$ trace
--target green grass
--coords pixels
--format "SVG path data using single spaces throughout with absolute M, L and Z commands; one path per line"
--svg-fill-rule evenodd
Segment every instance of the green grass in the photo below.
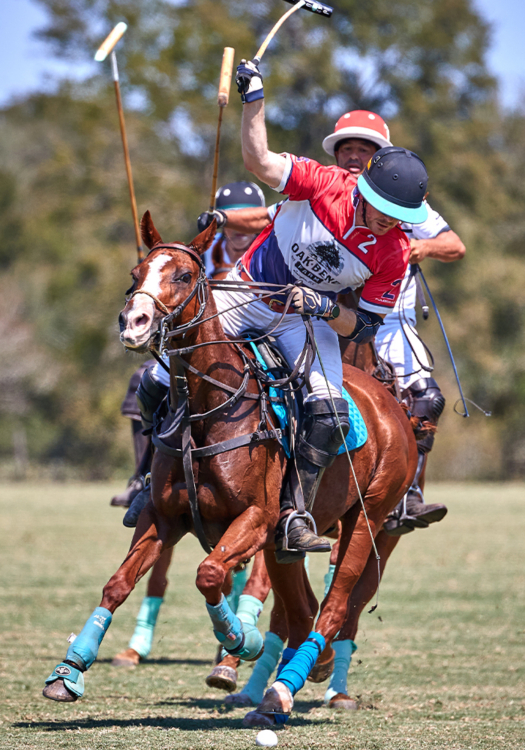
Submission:
M 161 610 L 151 662 L 130 671 L 113 669 L 109 662 L 114 654 L 126 647 L 145 586 L 144 580 L 117 614 L 100 650 L 100 658 L 87 675 L 85 698 L 74 704 L 56 704 L 41 697 L 43 681 L 65 654 L 69 632 L 79 632 L 88 614 L 99 604 L 101 588 L 125 555 L 131 534 L 120 523 L 122 512 L 107 505 L 114 486 L 92 485 L 41 485 L 5 485 L 1 491 L 0 728 L 0 748 L 136 749 L 221 748 L 235 750 L 254 747 L 256 731 L 242 729 L 243 710 L 226 711 L 222 705 L 223 694 L 209 690 L 203 682 L 216 649 L 203 601 L 194 584 L 196 566 L 204 557 L 193 537 L 183 540 L 175 554 L 166 601 Z M 525 577 L 523 531 L 525 524 L 524 485 L 434 485 L 428 488 L 427 500 L 448 502 L 450 515 L 440 524 L 402 539 L 388 567 L 381 590 L 379 610 L 363 615 L 350 680 L 350 692 L 359 698 L 363 710 L 348 714 L 330 712 L 321 705 L 326 684 L 308 686 L 299 694 L 291 724 L 279 734 L 279 748 L 394 750 L 525 748 Z M 319 593 L 327 564 L 326 555 L 311 560 L 312 581 Z M 246 664 L 240 670 L 242 685 L 250 671 Z M 262 630 L 267 627 L 267 611 L 262 617 Z

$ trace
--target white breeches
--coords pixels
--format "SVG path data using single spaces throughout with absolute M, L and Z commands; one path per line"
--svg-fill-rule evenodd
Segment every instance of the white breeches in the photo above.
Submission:
M 402 388 L 405 389 L 418 379 L 432 377 L 432 373 L 423 368 L 429 366 L 429 361 L 425 349 L 415 334 L 416 315 L 414 309 L 405 309 L 404 315 L 401 319 L 398 313 L 394 312 L 386 316 L 376 335 L 375 342 L 379 355 L 390 362 L 394 367 Z M 401 323 L 405 318 L 408 322 Z
M 260 334 L 271 331 L 278 324 L 281 314 L 272 311 L 263 301 L 255 301 L 248 305 L 231 310 L 229 308 L 242 302 L 256 299 L 256 295 L 250 292 L 215 290 L 214 295 L 223 328 L 227 336 L 240 337 L 247 331 L 256 331 Z M 327 378 L 325 378 L 317 355 L 311 369 L 310 378 L 312 392 L 307 398 L 314 399 L 329 398 L 330 391 L 333 397 L 342 397 L 342 367 L 338 336 L 325 321 L 312 318 L 315 337 Z M 304 347 L 306 331 L 301 316 L 297 314 L 286 314 L 276 331 L 272 333 L 281 352 L 291 368 L 295 365 Z M 239 279 L 234 269 L 227 278 Z

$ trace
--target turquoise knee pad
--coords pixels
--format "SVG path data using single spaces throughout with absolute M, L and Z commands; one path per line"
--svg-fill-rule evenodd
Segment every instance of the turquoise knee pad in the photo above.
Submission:
M 103 638 L 112 621 L 112 615 L 110 611 L 102 607 L 97 607 L 87 621 L 81 632 L 70 646 L 67 652 L 66 660 L 71 661 L 78 665 L 82 671 L 88 670 L 97 657 L 99 648 Z
M 163 597 L 150 597 L 146 596 L 143 600 L 138 615 L 135 629 L 128 646 L 133 649 L 139 654 L 141 658 L 146 658 L 150 653 L 152 646 L 155 627 L 160 607 L 163 601 Z
M 300 646 L 295 655 L 286 666 L 284 666 L 278 677 L 278 681 L 286 685 L 294 695 L 303 687 L 309 674 L 319 655 L 325 649 L 325 638 L 319 633 L 312 631 L 309 635 L 308 639 Z
M 251 596 L 241 595 L 239 603 L 239 617 L 233 613 L 223 594 L 220 603 L 214 606 L 206 604 L 207 609 L 213 624 L 215 637 L 224 647 L 228 653 L 236 655 L 244 659 L 250 660 L 256 658 L 263 648 L 263 642 L 262 637 L 256 627 L 252 624 L 256 607 L 262 608 L 260 601 Z

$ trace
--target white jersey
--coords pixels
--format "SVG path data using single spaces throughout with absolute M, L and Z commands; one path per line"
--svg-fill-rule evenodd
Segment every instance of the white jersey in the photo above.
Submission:
M 409 238 L 418 240 L 433 239 L 443 232 L 451 230 L 449 226 L 440 214 L 429 206 L 425 200 L 428 211 L 427 219 L 422 224 L 414 225 L 404 223 L 400 226 L 406 233 Z M 416 286 L 414 277 L 409 283 L 410 268 L 410 264 L 407 269 L 401 292 L 397 300 L 392 313 L 386 316 L 385 320 L 390 316 L 394 316 L 398 317 L 400 310 L 404 309 L 415 325 Z

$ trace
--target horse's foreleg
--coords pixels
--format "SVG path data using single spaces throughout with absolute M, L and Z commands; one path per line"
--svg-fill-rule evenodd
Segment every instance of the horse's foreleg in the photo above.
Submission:
M 244 560 L 251 558 L 267 541 L 268 525 L 264 510 L 258 507 L 251 506 L 231 524 L 212 553 L 201 564 L 198 569 L 196 585 L 205 597 L 208 611 L 213 624 L 215 636 L 228 652 L 238 656 L 245 660 L 255 660 L 262 652 L 263 646 L 262 637 L 255 626 L 262 609 L 262 602 L 252 595 L 243 594 L 239 599 L 237 613 L 233 612 L 222 592 L 222 587 L 228 571 Z
M 325 702 L 332 708 L 357 709 L 357 702 L 349 697 L 347 691 L 347 678 L 352 656 L 357 648 L 355 643 L 360 615 L 366 606 L 373 598 L 377 590 L 379 581 L 378 572 L 378 562 L 372 549 L 364 570 L 353 590 L 348 602 L 347 614 L 344 624 L 332 644 L 335 654 L 335 664 L 325 696 Z M 389 558 L 401 537 L 393 537 L 380 530 L 375 540 L 378 553 L 380 557 L 380 573 L 381 579 Z
M 113 613 L 125 600 L 135 585 L 160 556 L 163 546 L 169 538 L 170 543 L 174 543 L 185 533 L 182 528 L 180 534 L 173 534 L 167 524 L 159 521 L 151 503 L 143 511 L 127 557 L 117 572 L 104 587 L 102 601 L 89 618 L 81 632 L 70 645 L 64 661 L 58 665 L 48 679 L 43 693 L 45 697 L 55 700 L 71 702 L 82 696 L 84 691 L 83 673 L 91 666 L 96 659 L 101 642 L 111 623 Z

